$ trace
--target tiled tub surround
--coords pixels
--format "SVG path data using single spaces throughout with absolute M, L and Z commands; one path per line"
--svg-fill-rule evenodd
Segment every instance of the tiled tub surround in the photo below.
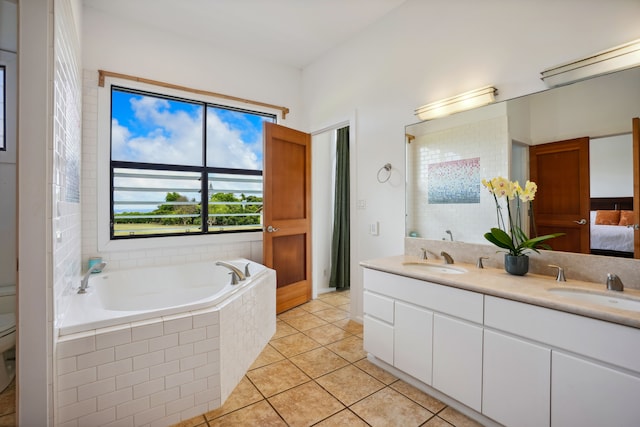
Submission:
M 566 287 L 605 292 L 605 285 L 571 279 L 558 283 L 553 276 L 530 274 L 522 277 L 509 275 L 501 268 L 478 269 L 474 264 L 456 263 L 456 267 L 468 270 L 462 274 L 450 274 L 416 265 L 422 262 L 414 254 L 364 261 L 364 345 L 372 362 L 422 389 L 486 425 L 495 425 L 494 420 L 504 425 L 576 425 L 589 426 L 612 425 L 636 425 L 640 412 L 634 400 L 640 391 L 640 364 L 637 355 L 640 350 L 640 312 L 620 309 L 558 296 L 548 289 Z M 624 292 L 608 291 L 619 297 L 640 298 L 640 290 L 627 288 Z M 426 263 L 441 264 L 434 256 Z M 612 394 L 616 399 L 607 401 Z
M 67 335 L 61 336 L 57 346 L 57 366 L 56 425 L 73 427 L 92 426 L 167 426 L 217 408 L 224 402 L 275 332 L 275 272 L 268 269 L 230 297 L 210 307 Z

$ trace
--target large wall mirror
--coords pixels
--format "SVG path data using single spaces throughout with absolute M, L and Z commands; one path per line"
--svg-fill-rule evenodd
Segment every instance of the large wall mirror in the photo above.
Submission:
M 568 242 L 577 239 L 572 232 L 557 243 L 561 246 L 558 250 L 633 257 L 634 227 L 614 227 L 631 235 L 631 247 L 626 236 L 603 237 L 591 235 L 597 211 L 633 211 L 634 173 L 632 123 L 633 117 L 640 117 L 640 67 L 631 69 L 598 77 L 501 102 L 445 117 L 408 125 L 406 129 L 407 192 L 406 197 L 406 236 L 436 240 L 454 240 L 471 243 L 489 244 L 482 235 L 497 224 L 494 200 L 481 185 L 481 180 L 501 176 L 523 183 L 535 174 L 530 171 L 531 158 L 537 149 L 559 141 L 586 138 L 589 156 L 588 183 L 586 188 L 587 205 L 581 207 L 581 212 L 564 218 L 576 231 L 585 226 L 588 246 L 582 250 L 569 249 Z M 578 180 L 579 172 L 566 172 L 561 182 L 538 177 L 539 183 L 545 181 L 545 188 L 567 188 L 562 200 L 549 203 L 546 209 L 560 214 L 564 202 L 572 197 L 571 176 Z M 549 158 L 556 161 L 546 169 L 565 172 L 569 166 L 562 158 L 552 154 Z M 584 218 L 585 224 L 575 224 Z

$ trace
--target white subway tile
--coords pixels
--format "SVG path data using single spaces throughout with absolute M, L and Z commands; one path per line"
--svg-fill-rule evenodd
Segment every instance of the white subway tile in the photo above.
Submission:
M 163 316 L 164 324 L 164 334 L 166 335 L 170 334 L 184 331 L 192 328 L 192 317 L 189 315 L 176 315 L 172 316 Z
M 207 378 L 212 375 L 214 375 L 219 372 L 220 367 L 218 363 L 208 363 L 198 367 L 194 369 L 194 378 Z
M 179 359 L 193 355 L 193 351 L 194 345 L 192 344 L 188 344 L 175 347 L 169 348 L 165 350 L 165 360 L 168 361 Z
M 79 426 L 102 426 L 108 423 L 112 422 L 116 420 L 116 413 L 115 408 L 109 408 L 105 410 L 92 413 L 80 418 L 79 421 Z
M 143 341 L 139 341 L 127 344 L 120 345 L 115 348 L 115 355 L 117 361 L 122 359 L 129 358 L 139 355 L 147 353 L 149 350 L 149 344 L 147 340 Z
M 194 343 L 194 354 L 205 353 L 219 349 L 219 338 L 211 338 L 209 339 L 205 339 Z
M 197 376 L 194 381 L 184 384 L 180 386 L 180 393 L 181 397 L 185 397 L 189 395 L 197 394 L 207 389 L 208 383 L 206 378 L 197 379 Z
M 89 384 L 84 385 L 77 388 L 78 400 L 83 400 L 112 392 L 116 390 L 114 378 L 107 378 L 107 379 L 96 381 Z
M 124 388 L 126 389 L 117 390 L 113 392 L 102 395 L 97 397 L 98 406 L 98 410 L 101 411 L 111 407 L 115 407 L 120 404 L 126 402 L 133 400 L 133 393 L 132 388 Z
M 196 405 L 190 408 L 184 409 L 186 410 L 181 411 L 181 419 L 185 420 L 194 418 L 205 413 L 209 411 L 208 408 L 208 404 L 199 404 L 201 405 Z
M 188 382 L 193 381 L 194 377 L 194 372 L 191 370 L 187 371 L 181 372 L 175 374 L 167 375 L 165 378 L 165 387 L 168 389 L 184 384 Z
M 58 341 L 56 348 L 56 357 L 59 359 L 65 358 L 94 351 L 96 343 L 94 334 L 76 339 L 62 340 Z
M 154 320 L 148 321 L 137 322 L 131 324 L 132 330 L 132 335 L 133 341 L 138 341 L 163 336 L 163 322 L 156 319 L 152 319 Z
M 63 423 L 58 423 L 56 427 L 80 427 L 78 424 L 78 419 L 73 419 L 73 420 Z
M 207 364 L 207 355 L 203 353 L 196 355 L 187 357 L 180 359 L 180 370 L 183 371 L 190 370 Z
M 150 406 L 153 407 L 166 404 L 168 402 L 178 399 L 180 396 L 180 391 L 178 386 L 150 395 Z
M 175 347 L 179 345 L 179 337 L 178 333 L 171 334 L 162 336 L 155 338 L 149 340 L 149 351 L 153 352 L 154 351 L 162 349 L 166 349 L 171 347 Z
M 185 397 L 166 403 L 166 413 L 169 414 L 180 412 L 194 406 L 194 398 L 193 394 Z
M 164 377 L 159 378 L 155 379 L 149 381 L 138 384 L 133 387 L 133 395 L 134 399 L 136 399 L 156 393 L 164 390 L 165 388 L 164 383 L 165 385 Z
M 58 392 L 58 403 L 57 401 L 58 406 L 66 406 L 77 402 L 78 390 L 77 388 L 71 388 L 66 390 Z
M 185 331 L 179 332 L 179 341 L 180 345 L 187 344 L 203 340 L 207 338 L 206 328 L 202 328 L 192 329 Z
M 116 406 L 116 410 L 117 418 L 123 418 L 134 414 L 134 420 L 137 426 L 139 425 L 136 419 L 135 414 L 144 411 L 149 408 L 149 398 L 146 396 L 141 398 L 122 403 Z
M 208 326 L 207 329 L 207 338 L 218 338 L 220 335 L 220 328 L 219 324 L 215 324 L 217 325 Z
M 165 417 L 166 413 L 164 406 L 159 406 L 148 409 L 136 414 L 134 417 L 136 425 L 146 425 L 152 422 L 161 418 Z
M 91 368 L 85 369 L 58 376 L 58 390 L 64 390 L 93 382 L 97 379 L 96 367 Z
M 207 405 L 211 402 L 218 402 L 218 406 L 220 406 L 220 391 L 219 387 L 217 388 L 208 388 L 203 391 L 196 394 L 194 401 L 195 405 L 207 404 Z M 218 407 L 214 408 L 215 409 Z
M 128 388 L 134 385 L 142 383 L 149 380 L 149 368 L 139 370 L 117 376 L 116 377 L 116 389 Z
M 150 374 L 150 379 L 154 379 L 164 377 L 168 375 L 180 372 L 180 365 L 179 360 L 175 360 L 158 365 L 152 366 L 149 368 Z
M 161 364 L 165 362 L 163 349 L 157 351 L 140 355 L 133 358 L 133 369 L 137 370 L 148 367 Z
M 107 424 L 106 424 L 102 427 L 134 427 L 134 420 L 133 416 L 130 416 L 125 418 L 117 420 L 111 423 Z
M 75 418 L 78 418 L 96 411 L 96 398 L 78 402 L 70 405 L 64 406 L 59 408 L 58 415 L 58 421 L 62 423 L 69 421 Z
M 153 421 L 149 424 L 149 427 L 161 427 L 172 426 L 179 423 L 181 420 L 180 414 L 176 413 L 177 414 L 173 414 L 160 418 L 159 418 Z
M 108 347 L 120 346 L 131 342 L 131 333 L 130 328 L 126 327 L 128 328 L 114 330 L 97 335 L 97 349 L 104 349 Z
M 77 366 L 76 362 L 77 360 L 76 356 L 68 357 L 69 358 L 58 359 L 57 364 L 57 374 L 60 375 L 69 373 L 77 370 Z
M 96 351 L 89 353 L 77 356 L 77 368 L 82 369 L 106 364 L 114 361 L 114 347 L 110 347 L 105 349 Z
M 132 358 L 129 358 L 99 366 L 98 367 L 98 379 L 102 379 L 112 377 L 132 371 Z

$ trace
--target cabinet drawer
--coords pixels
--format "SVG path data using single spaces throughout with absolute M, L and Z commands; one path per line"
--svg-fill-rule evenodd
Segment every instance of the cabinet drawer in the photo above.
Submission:
M 545 308 L 489 296 L 485 300 L 485 326 L 497 329 L 558 348 L 564 349 L 640 373 L 640 329 L 633 328 L 621 325 Z
M 389 298 L 366 291 L 364 291 L 363 306 L 364 314 L 368 315 L 392 324 L 394 323 L 394 303 L 393 299 Z

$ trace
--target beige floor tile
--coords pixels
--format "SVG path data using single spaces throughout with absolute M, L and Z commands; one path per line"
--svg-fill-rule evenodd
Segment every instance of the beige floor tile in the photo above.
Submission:
M 437 413 L 447 406 L 442 402 L 427 394 L 407 383 L 401 380 L 400 380 L 390 385 L 390 387 L 404 395 L 419 404 L 433 413 Z
M 345 311 L 349 313 L 351 309 L 351 305 L 350 303 L 346 303 L 348 304 L 344 304 L 336 307 L 338 308 Z
M 291 319 L 301 315 L 307 314 L 308 312 L 300 307 L 295 307 L 297 308 L 294 308 L 284 312 L 277 315 L 277 318 L 283 320 Z
M 320 347 L 321 345 L 313 339 L 302 333 L 298 331 L 298 333 L 274 340 L 272 340 L 269 344 L 286 357 L 291 357 L 316 348 Z
M 274 363 L 248 372 L 247 376 L 263 395 L 267 397 L 274 395 L 311 380 L 307 375 L 288 360 L 283 361 Z
M 329 304 L 326 303 L 319 299 L 315 299 L 301 306 L 301 308 L 308 312 L 313 313 L 315 313 L 314 312 L 334 307 Z
M 204 416 L 208 421 L 219 417 L 223 415 L 234 411 L 240 408 L 248 406 L 263 399 L 264 397 L 245 375 L 221 407 L 212 411 L 206 413 Z
M 298 331 L 287 323 L 281 320 L 277 320 L 276 325 L 276 331 L 271 340 L 279 339 L 280 338 L 297 333 Z
M 423 423 L 422 427 L 455 427 L 451 424 L 436 416 L 435 416 L 432 418 L 424 424 Z
M 450 407 L 447 407 L 437 415 L 441 418 L 457 427 L 481 427 L 481 424 L 469 418 L 463 414 Z
M 344 426 L 353 427 L 368 427 L 368 424 L 363 421 L 359 417 L 349 410 L 346 409 L 332 416 L 317 424 L 316 423 L 316 427 L 346 427 Z
M 347 338 L 328 345 L 326 347 L 352 363 L 353 363 L 367 356 L 363 349 L 362 344 L 362 338 L 352 336 Z
M 252 405 L 226 415 L 209 422 L 209 427 L 228 427 L 249 426 L 272 427 L 287 427 L 287 425 L 275 411 L 267 401 L 261 401 Z
M 391 374 L 375 365 L 366 359 L 362 359 L 354 363 L 354 365 L 366 372 L 386 385 L 388 385 L 398 380 L 397 378 Z
M 344 409 L 342 404 L 314 382 L 309 382 L 267 399 L 285 421 L 290 427 L 303 427 L 310 426 Z
M 350 301 L 349 297 L 346 297 L 339 294 L 341 293 L 334 293 L 334 294 L 327 296 L 326 297 L 322 299 L 322 301 L 333 306 L 338 306 L 350 303 Z
M 336 322 L 332 322 L 334 325 L 339 327 L 352 334 L 358 334 L 363 332 L 363 324 L 359 323 L 347 318 Z
M 385 387 L 385 385 L 363 371 L 353 365 L 349 365 L 316 379 L 321 386 L 344 404 L 348 406 L 368 396 Z
M 288 324 L 299 331 L 304 331 L 321 326 L 328 324 L 326 321 L 320 318 L 315 315 L 310 313 L 306 313 L 306 314 L 292 318 L 283 320 Z
M 374 427 L 383 427 L 396 426 L 400 427 L 413 426 L 418 426 L 425 422 L 434 415 L 414 402 L 394 390 L 387 387 L 351 406 L 350 409 L 361 418 Z
M 352 334 L 336 326 L 331 324 L 326 325 L 322 326 L 305 331 L 304 333 L 308 336 L 312 338 L 320 344 L 325 345 L 341 340 L 348 337 L 352 335 Z
M 267 344 L 263 350 L 250 367 L 249 370 L 252 370 L 285 359 L 285 357 L 274 348 L 271 345 Z
M 322 348 L 318 348 L 305 353 L 300 354 L 291 358 L 290 361 L 292 362 L 304 372 L 312 378 L 316 378 L 343 367 L 349 364 L 349 362 L 328 349 Z
M 324 310 L 318 311 L 314 313 L 316 316 L 330 323 L 340 320 L 342 320 L 349 317 L 349 313 L 343 310 L 336 308 L 330 308 Z

